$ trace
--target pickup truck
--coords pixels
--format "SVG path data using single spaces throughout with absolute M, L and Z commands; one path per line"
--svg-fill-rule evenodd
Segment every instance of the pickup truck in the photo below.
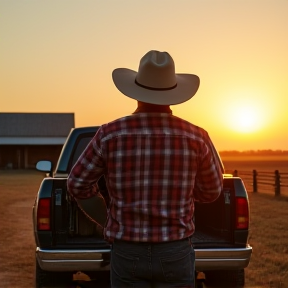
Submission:
M 83 127 L 72 129 L 65 142 L 55 168 L 50 161 L 39 161 L 36 165 L 37 170 L 45 172 L 45 176 L 41 184 L 34 203 L 32 217 L 36 250 L 35 251 L 35 284 L 37 288 L 53 285 L 61 275 L 69 274 L 81 272 L 89 276 L 91 272 L 100 275 L 109 275 L 110 244 L 104 240 L 101 229 L 93 222 L 95 221 L 104 226 L 107 214 L 106 210 L 109 200 L 105 197 L 106 193 L 102 193 L 103 197 L 97 196 L 89 199 L 81 200 L 81 207 L 77 206 L 75 201 L 71 201 L 66 186 L 67 177 L 72 167 L 80 155 L 97 131 L 98 127 Z M 248 244 L 249 226 L 249 204 L 247 192 L 241 178 L 224 174 L 224 185 L 222 193 L 217 200 L 211 203 L 195 203 L 195 212 L 194 219 L 196 230 L 193 236 L 192 240 L 196 255 L 196 267 L 197 273 L 201 272 L 205 277 L 205 284 L 221 285 L 228 282 L 229 287 L 243 287 L 245 280 L 244 269 L 248 266 L 252 252 L 252 247 Z M 106 189 L 104 177 L 99 179 L 98 184 L 100 192 Z

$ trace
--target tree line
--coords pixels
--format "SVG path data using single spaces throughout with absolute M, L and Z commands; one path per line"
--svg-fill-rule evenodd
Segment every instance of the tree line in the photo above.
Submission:
M 249 150 L 243 151 L 233 150 L 229 150 L 219 151 L 219 154 L 222 156 L 257 156 L 257 155 L 261 156 L 265 155 L 266 156 L 272 155 L 270 156 L 288 156 L 288 150 L 277 150 L 268 149 L 264 150 Z

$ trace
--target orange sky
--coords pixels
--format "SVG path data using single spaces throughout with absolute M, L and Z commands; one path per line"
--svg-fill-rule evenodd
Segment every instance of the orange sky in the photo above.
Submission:
M 38 1 L 0 0 L 0 112 L 75 112 L 76 126 L 97 125 L 131 113 L 135 107 L 135 102 L 119 93 L 112 82 L 111 73 L 114 68 L 125 67 L 137 70 L 140 58 L 148 51 L 153 49 L 170 52 L 175 61 L 177 72 L 197 74 L 201 80 L 200 88 L 196 95 L 188 102 L 172 107 L 174 114 L 200 126 L 208 131 L 218 150 L 281 149 L 288 149 L 288 0 L 282 0 L 184 0 L 144 0 L 84 1 L 64 0 L 52 1 L 48 0 Z

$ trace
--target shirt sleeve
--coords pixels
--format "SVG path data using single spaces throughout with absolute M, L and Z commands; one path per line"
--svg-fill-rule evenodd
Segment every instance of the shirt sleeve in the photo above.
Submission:
M 96 134 L 87 146 L 71 170 L 67 180 L 67 188 L 70 195 L 74 198 L 79 199 L 83 199 L 90 198 L 98 194 L 98 189 L 96 189 L 96 184 L 99 178 L 103 175 L 105 170 L 105 166 L 102 155 L 101 148 L 101 127 Z
M 193 193 L 194 195 L 194 200 L 200 202 L 207 203 L 215 201 L 221 193 L 223 186 L 223 179 L 224 167 L 220 158 L 212 142 L 207 133 L 206 137 L 206 141 L 204 142 L 202 158 L 200 161 L 199 168 L 196 175 L 194 189 Z

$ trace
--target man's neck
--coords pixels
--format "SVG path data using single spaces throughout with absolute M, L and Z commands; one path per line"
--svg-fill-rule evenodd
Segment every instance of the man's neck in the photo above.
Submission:
M 167 113 L 172 114 L 172 110 L 171 110 L 169 105 L 159 105 L 147 103 L 139 101 L 138 100 L 138 105 L 136 110 L 132 113 L 134 114 L 139 113 Z

